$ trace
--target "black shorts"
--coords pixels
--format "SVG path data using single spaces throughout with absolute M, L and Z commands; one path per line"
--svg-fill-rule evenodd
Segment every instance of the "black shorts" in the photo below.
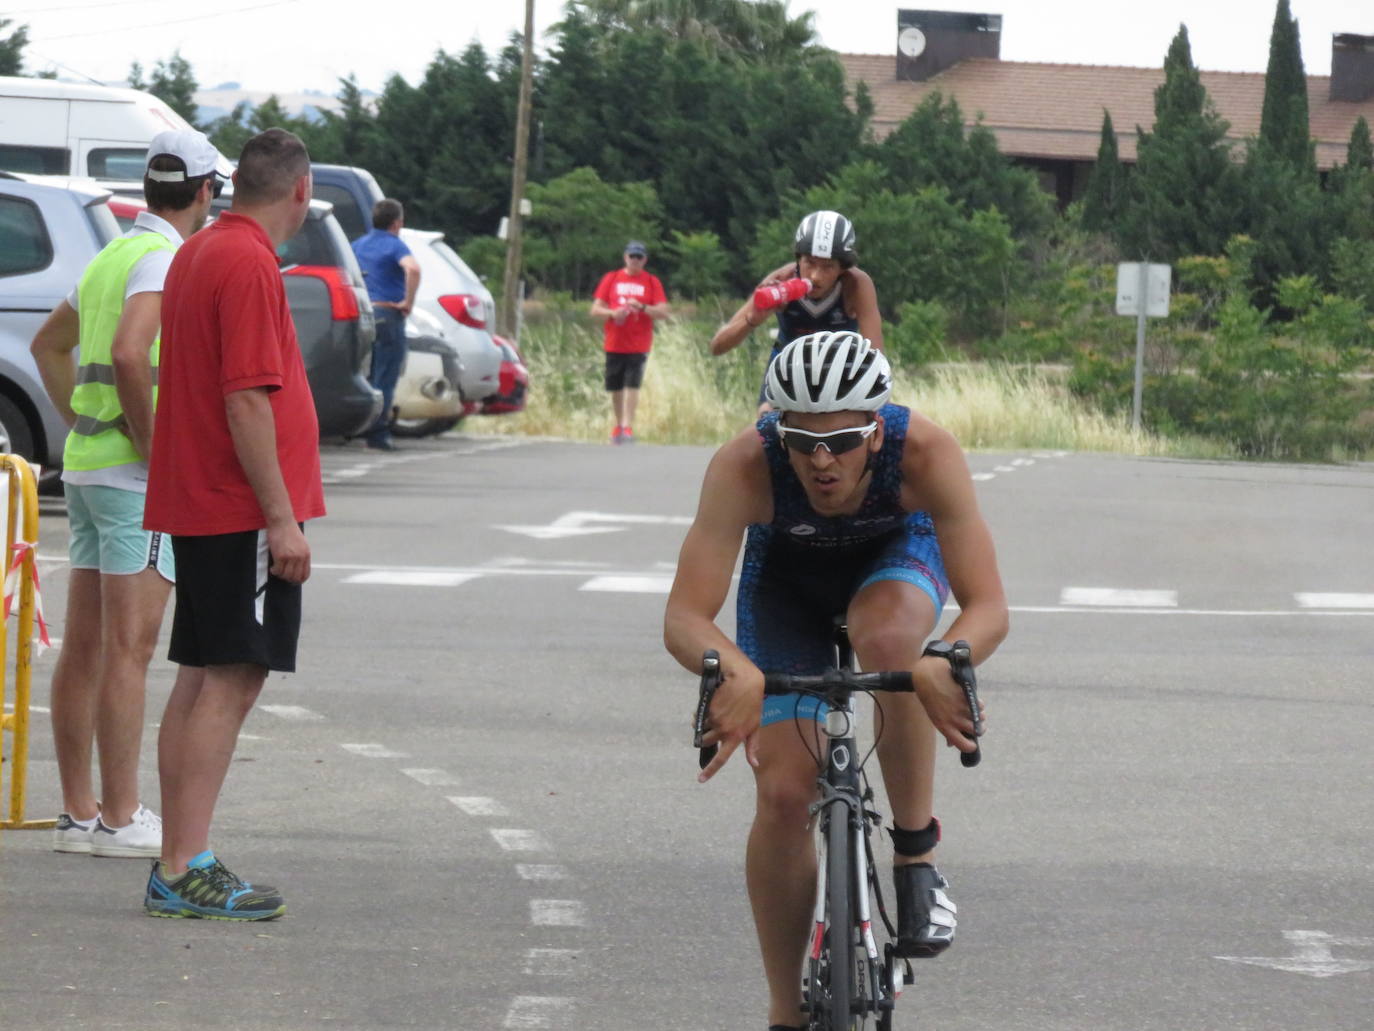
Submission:
M 612 392 L 627 388 L 638 389 L 642 384 L 648 353 L 639 353 L 606 352 L 605 375 L 605 390 Z
M 206 536 L 172 536 L 177 571 L 176 600 L 169 651 L 170 662 L 193 667 L 247 663 L 282 672 L 294 672 L 301 615 L 301 587 L 271 575 L 266 530 Z

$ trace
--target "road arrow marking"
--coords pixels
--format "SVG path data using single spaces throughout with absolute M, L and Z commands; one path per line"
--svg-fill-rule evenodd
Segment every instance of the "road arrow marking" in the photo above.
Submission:
M 618 532 L 622 531 L 633 525 L 691 525 L 692 520 L 687 517 L 605 513 L 585 511 L 568 512 L 546 525 L 497 525 L 493 528 L 538 539 L 552 539 Z M 592 525 L 588 524 L 613 524 L 609 525 Z
M 1320 978 L 1332 977 L 1337 975 L 1374 969 L 1374 962 L 1338 958 L 1333 955 L 1332 946 L 1363 947 L 1374 947 L 1374 938 L 1345 938 L 1331 935 L 1321 931 L 1303 930 L 1282 931 L 1284 938 L 1294 947 L 1294 955 L 1287 957 L 1252 957 L 1216 956 L 1220 960 L 1258 966 Z

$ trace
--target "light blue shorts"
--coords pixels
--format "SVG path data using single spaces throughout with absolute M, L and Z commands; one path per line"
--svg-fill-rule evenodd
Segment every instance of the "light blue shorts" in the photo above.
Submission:
M 165 580 L 175 583 L 175 569 L 170 535 L 143 529 L 145 496 L 140 492 L 105 486 L 68 484 L 64 485 L 70 529 L 69 553 L 72 569 L 97 569 L 101 574 L 132 575 L 154 567 Z

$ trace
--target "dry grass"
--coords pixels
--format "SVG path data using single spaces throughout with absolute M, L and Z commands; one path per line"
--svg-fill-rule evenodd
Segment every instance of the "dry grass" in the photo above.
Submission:
M 1222 445 L 1200 440 L 1177 440 L 1130 433 L 1129 418 L 1109 418 L 1073 399 L 1055 372 L 1027 367 L 967 363 L 896 371 L 895 401 L 913 407 L 952 432 L 970 450 L 1053 449 L 1180 457 L 1231 457 Z M 710 445 L 720 443 L 752 421 L 769 342 L 761 335 L 729 355 L 713 359 L 706 350 L 711 327 L 699 322 L 669 321 L 659 327 L 646 375 L 634 429 L 641 442 Z M 613 421 L 608 397 L 602 387 L 603 358 L 599 325 L 573 314 L 561 314 L 527 327 L 521 346 L 530 371 L 532 388 L 526 412 L 494 418 L 470 418 L 462 424 L 463 433 L 516 434 L 598 441 L 607 439 Z

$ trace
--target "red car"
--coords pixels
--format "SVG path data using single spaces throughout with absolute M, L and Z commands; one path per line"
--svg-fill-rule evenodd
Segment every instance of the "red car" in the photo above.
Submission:
M 522 411 L 525 407 L 528 393 L 529 373 L 522 357 L 513 343 L 498 335 L 493 334 L 493 339 L 503 355 L 500 367 L 497 392 L 485 399 L 478 410 L 478 414 L 486 415 L 503 414 Z

